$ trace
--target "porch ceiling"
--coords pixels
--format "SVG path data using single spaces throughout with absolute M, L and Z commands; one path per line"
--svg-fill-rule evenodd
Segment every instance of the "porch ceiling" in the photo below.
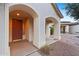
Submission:
M 15 18 L 32 18 L 29 14 L 21 10 L 15 10 L 9 13 L 9 15 L 10 17 Z M 20 15 L 17 15 L 18 14 Z

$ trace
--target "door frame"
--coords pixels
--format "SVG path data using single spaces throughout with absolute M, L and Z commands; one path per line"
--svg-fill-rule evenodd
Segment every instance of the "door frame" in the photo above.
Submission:
M 23 30 L 23 20 L 18 19 L 14 18 L 12 18 L 12 36 L 12 42 L 14 42 L 22 40 Z M 13 27 L 13 26 L 17 28 L 16 26 L 18 25 L 14 25 L 13 22 L 15 19 L 17 22 L 22 21 L 21 26 L 21 32 L 22 32 L 20 36 L 21 36 L 21 39 L 15 39 L 13 39 L 13 31 L 14 32 L 13 30 L 17 30 L 14 28 Z M 18 34 L 19 33 L 15 34 L 14 35 L 16 35 L 17 38 L 18 38 Z M 21 25 L 19 24 L 18 23 L 19 26 L 18 27 Z M 20 30 L 20 29 L 19 28 L 19 30 Z

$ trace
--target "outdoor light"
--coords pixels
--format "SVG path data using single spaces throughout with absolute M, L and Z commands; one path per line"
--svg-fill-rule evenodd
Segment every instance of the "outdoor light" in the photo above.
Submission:
M 19 16 L 21 14 L 17 13 L 16 15 Z

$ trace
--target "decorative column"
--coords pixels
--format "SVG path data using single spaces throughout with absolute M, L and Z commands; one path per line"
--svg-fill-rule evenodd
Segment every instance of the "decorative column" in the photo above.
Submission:
M 61 39 L 60 32 L 60 22 L 56 22 L 58 23 L 55 23 L 54 29 L 54 33 L 55 39 Z
M 46 44 L 45 40 L 46 42 L 45 33 L 45 20 L 41 20 L 44 19 L 41 17 L 40 19 L 38 18 L 34 19 L 34 37 L 33 44 L 38 48 L 44 47 L 43 46 Z M 41 24 L 41 22 L 42 22 L 42 23 Z M 41 19 L 41 18 L 42 18 L 42 19 Z

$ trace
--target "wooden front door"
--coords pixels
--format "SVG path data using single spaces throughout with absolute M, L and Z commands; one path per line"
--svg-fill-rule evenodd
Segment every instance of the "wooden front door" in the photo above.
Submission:
M 22 30 L 23 32 L 22 26 L 22 22 L 23 24 L 22 20 L 14 19 L 12 19 L 12 42 L 13 40 L 22 39 Z

